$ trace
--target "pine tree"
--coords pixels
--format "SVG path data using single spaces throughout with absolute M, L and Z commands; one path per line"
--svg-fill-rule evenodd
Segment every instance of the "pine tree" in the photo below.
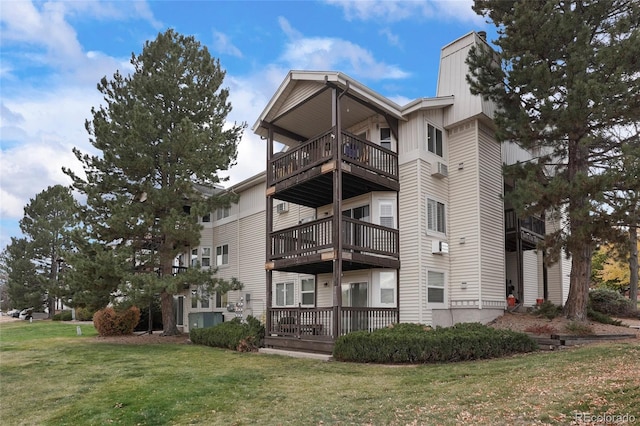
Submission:
M 516 178 L 516 189 L 508 195 L 510 200 L 523 217 L 533 214 L 540 215 L 554 211 L 566 215 L 567 227 L 547 236 L 545 243 L 552 259 L 557 259 L 562 251 L 571 258 L 570 289 L 564 312 L 569 318 L 586 320 L 591 257 L 597 241 L 608 241 L 614 224 L 610 212 L 603 207 L 606 192 L 613 188 L 621 176 L 609 167 L 610 159 L 621 154 L 620 140 L 609 136 L 616 129 L 638 122 L 640 107 L 640 79 L 637 74 L 640 67 L 640 4 L 636 0 L 586 1 L 538 1 L 476 0 L 473 8 L 477 13 L 490 19 L 498 27 L 497 53 L 480 48 L 472 49 L 467 61 L 471 71 L 468 78 L 473 92 L 495 101 L 498 107 L 495 117 L 497 139 L 501 141 L 512 141 L 527 149 L 540 154 L 537 160 L 506 169 L 507 176 Z
M 18 238 L 12 237 L 10 243 L 5 249 L 2 254 L 2 266 L 3 272 L 6 276 L 7 295 L 9 300 L 9 306 L 15 309 L 33 308 L 36 310 L 42 310 L 46 292 L 43 282 L 36 269 L 35 265 L 32 261 L 32 253 L 30 245 L 25 238 Z
M 116 72 L 110 81 L 104 76 L 97 88 L 104 96 L 105 105 L 92 109 L 92 120 L 85 123 L 91 143 L 102 155 L 91 156 L 74 149 L 76 157 L 83 163 L 86 180 L 67 169 L 63 170 L 73 179 L 75 188 L 88 197 L 83 219 L 88 223 L 91 237 L 98 243 L 129 251 L 129 263 L 138 270 L 120 289 L 127 295 L 143 292 L 160 294 L 164 335 L 178 334 L 172 296 L 183 289 L 185 274 L 173 275 L 174 258 L 188 246 L 198 246 L 201 228 L 196 218 L 234 201 L 231 194 L 221 195 L 214 188 L 221 181 L 217 172 L 228 169 L 235 162 L 238 142 L 246 125 L 225 122 L 232 107 L 228 101 L 229 91 L 221 87 L 225 74 L 220 65 L 194 37 L 181 35 L 170 29 L 145 44 L 142 53 L 130 59 L 135 71 L 128 77 Z M 208 271 L 199 274 L 189 271 L 193 283 L 216 284 Z
M 79 224 L 78 215 L 78 206 L 71 193 L 71 189 L 58 184 L 37 194 L 24 208 L 24 216 L 20 221 L 21 232 L 27 237 L 31 257 L 42 280 L 48 301 L 49 317 L 53 317 L 55 308 L 54 303 L 55 299 L 61 296 L 62 291 L 59 276 L 60 267 L 66 253 L 72 250 L 71 233 Z

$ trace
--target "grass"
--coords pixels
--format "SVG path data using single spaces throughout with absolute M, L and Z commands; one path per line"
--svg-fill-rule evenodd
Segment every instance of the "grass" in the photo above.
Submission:
M 251 353 L 239 353 L 195 345 L 158 344 L 154 345 L 127 345 L 108 343 L 96 339 L 91 326 L 82 326 L 82 336 L 77 336 L 75 325 L 40 321 L 0 323 L 0 423 L 4 425 L 96 425 L 109 424 L 132 425 L 218 424 L 231 425 L 276 424 L 442 424 L 570 424 L 574 412 L 589 412 L 593 414 L 629 414 L 640 420 L 640 368 L 634 368 L 640 358 L 640 345 L 627 343 L 596 345 L 558 352 L 543 352 L 485 361 L 419 366 L 383 366 L 314 361 Z

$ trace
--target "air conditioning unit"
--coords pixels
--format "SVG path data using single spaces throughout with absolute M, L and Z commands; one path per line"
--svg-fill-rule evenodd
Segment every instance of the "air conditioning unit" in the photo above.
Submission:
M 310 222 L 315 220 L 316 218 L 315 216 L 312 216 L 304 218 L 299 221 L 299 224 L 302 224 Z
M 437 162 L 432 164 L 432 171 L 431 175 L 438 178 L 443 178 L 448 176 L 448 169 L 447 165 L 441 162 Z
M 447 242 L 437 240 L 433 240 L 435 241 L 432 241 L 432 254 L 442 254 L 449 253 L 449 247 Z
M 276 209 L 277 213 L 281 214 L 287 212 L 288 210 L 288 203 L 284 202 L 283 202 L 276 204 Z

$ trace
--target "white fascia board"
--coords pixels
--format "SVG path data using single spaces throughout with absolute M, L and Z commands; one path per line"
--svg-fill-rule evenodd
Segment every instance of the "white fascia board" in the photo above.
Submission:
M 446 96 L 430 98 L 423 98 L 417 99 L 404 106 L 402 109 L 402 114 L 406 116 L 414 112 L 421 110 L 436 109 L 445 107 L 453 105 L 455 100 L 453 95 L 449 95 L 451 96 Z

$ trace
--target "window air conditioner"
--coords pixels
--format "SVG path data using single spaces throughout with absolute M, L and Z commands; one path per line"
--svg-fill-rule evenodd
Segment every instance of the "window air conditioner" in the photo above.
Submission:
M 437 163 L 432 163 L 432 171 L 431 175 L 438 178 L 443 178 L 448 176 L 448 169 L 447 165 L 441 162 L 435 162 Z
M 288 203 L 284 202 L 282 202 L 276 205 L 276 209 L 277 213 L 281 214 L 287 212 L 288 210 Z
M 433 241 L 432 242 L 432 254 L 442 254 L 449 253 L 449 250 L 448 243 L 443 241 L 435 240 Z

